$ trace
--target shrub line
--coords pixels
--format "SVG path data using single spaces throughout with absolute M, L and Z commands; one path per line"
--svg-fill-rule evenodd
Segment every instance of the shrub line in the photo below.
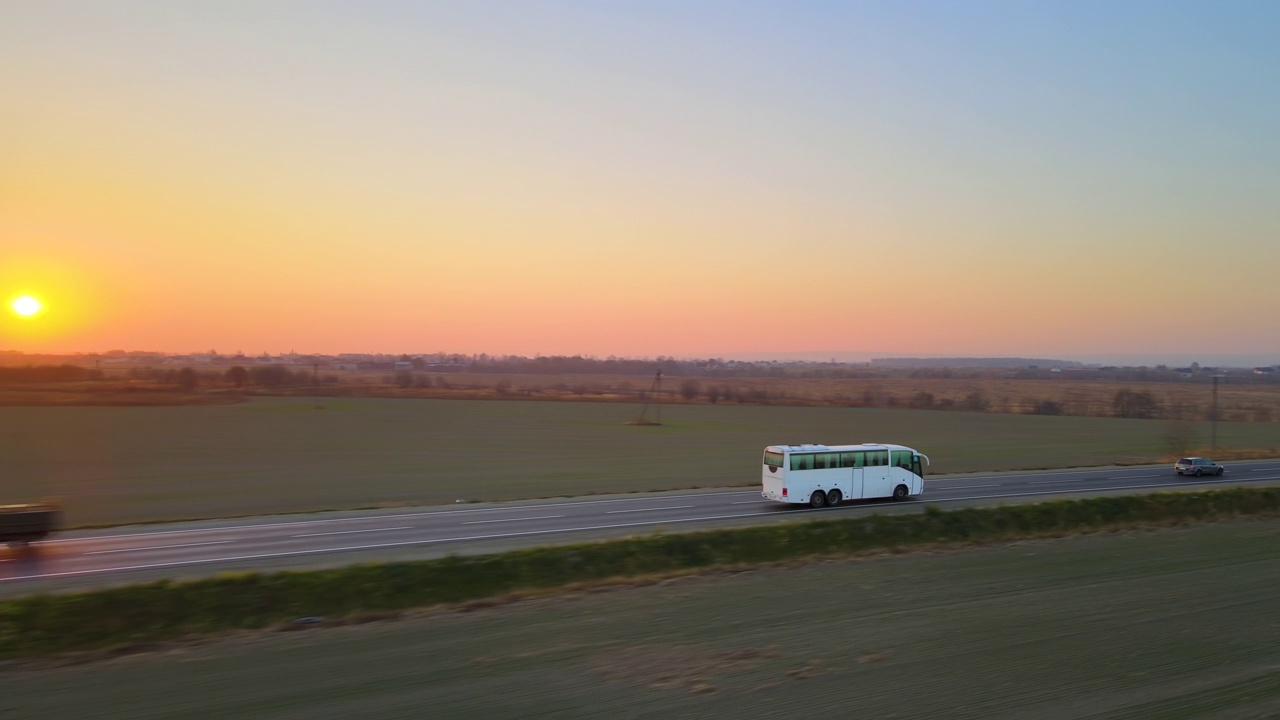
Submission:
M 0 601 L 0 658 L 18 658 L 113 647 L 236 630 L 263 628 L 301 618 L 334 618 L 387 613 L 434 605 L 467 603 L 527 591 L 540 591 L 619 578 L 671 574 L 717 567 L 751 565 L 820 556 L 830 557 L 874 550 L 1001 541 L 1176 522 L 1204 522 L 1235 517 L 1280 517 L 1280 488 L 1236 488 L 1219 490 L 1065 500 L 1039 504 L 941 510 L 931 504 L 920 514 L 872 516 L 642 537 L 565 546 L 542 547 L 490 555 L 361 565 L 310 571 L 224 573 L 204 580 L 166 581 L 66 594 L 40 594 Z

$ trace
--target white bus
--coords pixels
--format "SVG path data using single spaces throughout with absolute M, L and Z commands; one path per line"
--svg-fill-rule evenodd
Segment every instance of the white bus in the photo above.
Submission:
M 763 460 L 763 498 L 786 503 L 806 503 L 815 508 L 837 504 L 846 499 L 891 498 L 901 500 L 923 493 L 922 459 L 927 465 L 928 457 L 909 447 L 889 444 L 864 443 L 859 445 L 845 445 L 831 446 L 816 444 L 770 446 L 765 449 Z

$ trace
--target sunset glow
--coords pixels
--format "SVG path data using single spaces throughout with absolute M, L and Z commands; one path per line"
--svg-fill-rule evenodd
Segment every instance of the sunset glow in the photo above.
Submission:
M 758 4 L 361 3 L 336 5 L 13 3 L 0 8 L 0 272 L 0 291 L 54 288 L 58 312 L 17 308 L 0 327 L 0 350 L 326 352 L 432 352 L 722 357 L 841 353 L 1064 357 L 1182 353 L 1188 334 L 1223 353 L 1280 358 L 1280 334 L 1259 331 L 1256 318 L 1280 316 L 1274 268 L 1280 265 L 1278 94 L 1263 92 L 1280 66 L 1279 6 L 1161 5 L 1150 17 L 1127 4 L 926 3 Z

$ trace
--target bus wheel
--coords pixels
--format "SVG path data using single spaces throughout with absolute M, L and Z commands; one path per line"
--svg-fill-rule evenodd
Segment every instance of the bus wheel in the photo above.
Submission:
M 893 500 L 903 500 L 907 498 L 909 492 L 907 486 L 903 485 L 900 485 L 895 488 L 893 495 Z
M 820 489 L 812 493 L 809 504 L 814 508 L 822 508 L 826 503 L 826 495 Z
M 834 489 L 828 492 L 826 499 L 827 504 L 831 506 L 837 506 L 842 500 L 842 494 L 838 489 Z

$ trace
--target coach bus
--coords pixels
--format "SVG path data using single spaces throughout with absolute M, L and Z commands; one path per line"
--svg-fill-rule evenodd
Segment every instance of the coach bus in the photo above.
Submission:
M 890 444 L 865 443 L 858 445 L 841 445 L 831 446 L 815 444 L 769 446 L 764 451 L 762 497 L 774 501 L 797 504 L 806 503 L 815 508 L 837 504 L 847 499 L 892 498 L 900 500 L 923 493 L 923 477 L 922 460 L 927 465 L 928 457 L 909 447 Z

